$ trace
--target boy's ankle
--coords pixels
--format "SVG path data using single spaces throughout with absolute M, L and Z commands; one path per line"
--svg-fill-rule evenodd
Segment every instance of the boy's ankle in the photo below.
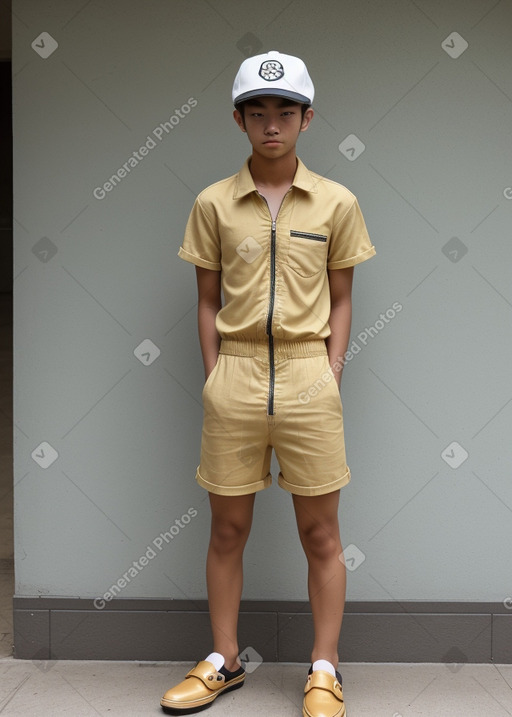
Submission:
M 233 672 L 239 669 L 241 665 L 241 664 L 237 654 L 235 657 L 231 656 L 229 657 L 225 657 L 224 667 L 230 672 Z
M 333 665 L 334 668 L 337 672 L 338 668 L 339 660 L 338 656 L 333 657 L 335 658 L 329 659 L 331 658 L 324 656 L 326 655 L 321 655 L 317 656 L 312 656 L 311 663 L 312 664 L 318 660 L 328 660 L 326 661 Z
M 241 665 L 240 661 L 238 657 L 238 652 L 234 656 L 231 652 L 230 654 L 218 651 L 214 651 L 218 654 L 222 655 L 224 662 L 223 666 L 228 672 L 233 672 L 239 669 Z

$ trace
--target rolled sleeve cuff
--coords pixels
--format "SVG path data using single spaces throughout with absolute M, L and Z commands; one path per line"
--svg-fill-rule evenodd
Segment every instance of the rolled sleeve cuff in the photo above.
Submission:
M 186 261 L 207 269 L 219 271 L 221 270 L 221 266 L 220 262 L 212 262 L 192 254 L 183 249 L 181 246 L 178 252 L 178 256 L 182 259 Z
M 353 257 L 343 260 L 328 262 L 326 267 L 331 270 L 346 268 L 356 265 L 374 256 L 376 253 L 375 247 L 371 246 L 365 251 Z

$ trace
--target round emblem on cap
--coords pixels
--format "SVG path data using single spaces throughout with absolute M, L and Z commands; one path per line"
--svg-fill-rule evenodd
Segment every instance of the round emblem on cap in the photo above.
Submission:
M 274 81 L 278 80 L 284 76 L 284 69 L 282 65 L 279 61 L 275 60 L 267 60 L 262 63 L 259 70 L 259 76 L 268 81 Z

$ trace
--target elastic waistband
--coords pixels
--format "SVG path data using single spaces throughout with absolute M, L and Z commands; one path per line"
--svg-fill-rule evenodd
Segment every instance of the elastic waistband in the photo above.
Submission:
M 280 359 L 306 357 L 325 355 L 328 353 L 324 339 L 320 339 L 297 341 L 291 341 L 274 338 L 273 342 L 274 354 L 275 359 Z M 261 341 L 253 340 L 245 340 L 223 339 L 221 341 L 219 353 L 239 356 L 258 357 L 263 359 L 267 359 L 269 354 L 269 344 L 268 340 Z

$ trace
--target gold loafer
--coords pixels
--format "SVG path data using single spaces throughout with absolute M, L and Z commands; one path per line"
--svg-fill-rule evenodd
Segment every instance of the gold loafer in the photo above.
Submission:
M 245 679 L 245 672 L 242 668 L 232 673 L 233 677 L 227 677 L 223 672 L 219 672 L 211 662 L 203 660 L 190 670 L 183 681 L 165 693 L 160 703 L 163 708 L 172 714 L 190 714 L 208 708 L 220 694 L 242 687 Z
M 338 672 L 334 678 L 329 672 L 322 670 L 316 670 L 308 675 L 306 685 L 304 690 L 303 717 L 346 717 L 346 711 L 344 703 L 341 676 Z

